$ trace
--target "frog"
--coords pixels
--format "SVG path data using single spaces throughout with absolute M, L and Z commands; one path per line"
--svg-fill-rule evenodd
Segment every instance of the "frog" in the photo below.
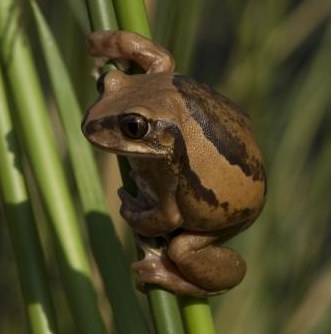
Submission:
M 175 72 L 175 60 L 169 51 L 138 34 L 126 31 L 96 31 L 89 36 L 89 54 L 96 59 L 98 77 L 96 82 L 100 97 L 87 111 L 82 122 L 82 132 L 89 142 L 98 148 L 127 158 L 131 168 L 130 176 L 137 185 L 137 195 L 132 195 L 122 187 L 117 191 L 121 201 L 120 213 L 131 227 L 144 254 L 143 258 L 132 264 L 136 277 L 137 287 L 144 292 L 151 286 L 155 285 L 179 295 L 206 297 L 226 292 L 240 283 L 246 274 L 246 262 L 239 253 L 223 244 L 252 225 L 259 215 L 265 202 L 266 192 L 266 175 L 261 151 L 253 134 L 250 117 L 232 101 L 203 83 L 199 82 L 188 76 Z M 119 67 L 102 73 L 103 66 L 110 60 Z M 129 73 L 132 64 L 141 69 L 140 73 Z M 151 240 L 162 239 L 162 246 L 158 247 Z

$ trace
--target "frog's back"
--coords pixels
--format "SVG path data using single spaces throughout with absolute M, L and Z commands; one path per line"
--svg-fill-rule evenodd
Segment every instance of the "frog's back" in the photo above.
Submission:
M 251 223 L 256 217 L 263 206 L 265 194 L 265 174 L 261 155 L 251 131 L 250 121 L 247 115 L 228 99 L 205 85 L 201 84 L 186 76 L 180 75 L 174 75 L 172 81 L 182 98 L 189 116 L 182 125 L 182 131 L 185 150 L 183 160 L 183 176 L 180 181 L 178 199 L 187 222 L 192 229 L 199 224 L 198 220 L 204 219 L 206 223 L 206 229 L 217 229 L 243 222 Z

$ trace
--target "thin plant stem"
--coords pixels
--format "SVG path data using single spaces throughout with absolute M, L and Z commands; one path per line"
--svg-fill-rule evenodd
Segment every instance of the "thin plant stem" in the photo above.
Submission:
M 47 109 L 31 51 L 19 15 L 19 3 L 13 0 L 1 0 L 0 6 L 1 61 L 4 65 L 4 69 L 7 76 L 17 111 L 15 115 L 20 126 L 21 141 L 24 145 L 25 149 L 49 216 L 50 226 L 52 230 L 59 257 L 62 275 L 72 313 L 80 333 L 104 334 L 106 330 L 98 307 L 96 291 L 93 286 L 87 253 L 85 249 L 77 217 L 62 165 L 56 147 L 52 129 L 47 113 Z
M 32 334 L 54 334 L 58 332 L 56 323 L 54 310 L 51 298 L 41 246 L 27 191 L 23 173 L 23 169 L 20 161 L 22 155 L 19 149 L 6 98 L 5 89 L 1 70 L 0 73 L 0 171 L 0 192 L 2 195 L 9 231 L 15 253 L 21 287 L 23 293 L 29 326 Z

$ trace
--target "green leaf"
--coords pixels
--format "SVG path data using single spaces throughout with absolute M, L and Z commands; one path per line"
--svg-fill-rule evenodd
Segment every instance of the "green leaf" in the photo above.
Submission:
M 93 157 L 90 145 L 81 133 L 80 124 L 82 118 L 79 105 L 72 86 L 71 81 L 55 41 L 35 1 L 31 1 L 32 6 L 37 25 L 40 40 L 47 66 L 48 71 L 62 122 L 68 142 L 70 158 L 83 207 L 84 214 L 86 219 L 93 253 L 104 281 L 105 288 L 114 313 L 114 318 L 120 333 L 146 332 L 146 325 L 141 310 L 134 293 L 130 274 L 123 250 L 117 237 L 110 219 L 96 164 Z M 130 321 L 126 320 L 130 317 Z
M 57 327 L 55 319 L 54 311 L 47 280 L 44 259 L 42 253 L 40 242 L 28 196 L 21 163 L 22 155 L 19 150 L 6 96 L 5 89 L 1 70 L 0 73 L 0 171 L 0 190 L 4 204 L 9 230 L 16 257 L 20 282 L 22 288 L 28 320 L 31 333 L 36 334 L 46 334 L 57 333 Z
M 98 306 L 96 293 L 91 278 L 91 274 L 88 259 L 70 192 L 65 177 L 61 161 L 55 145 L 52 127 L 49 120 L 41 86 L 28 42 L 20 20 L 18 2 L 11 0 L 2 0 L 0 6 L 1 60 L 5 65 L 4 69 L 9 81 L 17 112 L 16 116 L 20 125 L 20 139 L 28 153 L 28 157 L 50 218 L 50 227 L 54 232 L 54 238 L 58 247 L 63 278 L 72 311 L 77 325 L 81 333 L 105 334 L 105 329 Z

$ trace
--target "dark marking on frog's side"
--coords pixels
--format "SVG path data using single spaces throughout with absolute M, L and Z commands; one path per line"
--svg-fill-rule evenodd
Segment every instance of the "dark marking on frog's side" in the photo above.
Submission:
M 200 179 L 199 178 L 196 173 L 192 170 L 188 162 L 188 160 L 187 156 L 183 158 L 183 169 L 187 179 L 188 179 L 188 183 L 192 187 L 194 196 L 198 200 L 203 200 L 212 206 L 217 207 L 219 206 L 219 202 L 214 192 L 210 189 L 205 188 L 201 183 Z
M 225 210 L 223 211 L 227 212 L 229 208 L 229 203 L 228 202 L 224 202 L 219 205 Z
M 196 173 L 192 169 L 189 163 L 189 160 L 185 143 L 181 132 L 177 125 L 167 122 L 163 121 L 164 127 L 166 127 L 168 131 L 172 133 L 175 138 L 175 145 L 173 159 L 172 163 L 179 163 L 182 169 L 182 173 L 179 175 L 184 175 L 187 180 L 187 184 L 192 188 L 194 197 L 198 200 L 202 200 L 206 202 L 210 205 L 215 207 L 219 207 L 219 202 L 215 194 L 212 189 L 208 189 L 202 185 L 200 179 Z
M 266 196 L 267 192 L 268 184 L 266 174 L 265 168 L 263 166 L 263 170 L 264 184 L 264 197 Z
M 232 219 L 237 219 L 241 220 L 241 221 L 251 217 L 251 216 L 255 214 L 256 210 L 248 209 L 250 208 L 244 208 L 246 209 L 236 210 L 235 211 L 232 216 L 234 218 Z
M 224 156 L 230 164 L 239 166 L 246 176 L 252 177 L 254 181 L 259 180 L 265 180 L 265 175 L 263 165 L 256 159 L 248 155 L 245 143 L 236 136 L 236 134 L 231 132 L 231 127 L 226 125 L 229 121 L 239 123 L 241 127 L 249 129 L 248 117 L 232 102 L 228 99 L 210 88 L 206 85 L 198 83 L 193 79 L 187 76 L 181 75 L 174 75 L 172 82 L 182 96 L 185 103 L 189 111 L 192 116 L 200 126 L 206 138 L 213 144 L 220 154 Z M 216 114 L 215 110 L 227 109 L 227 114 L 223 115 Z
M 225 228 L 220 231 L 220 238 L 219 240 L 220 244 L 221 244 L 227 241 L 236 235 L 249 227 L 252 223 L 253 222 L 242 221 L 235 225 L 228 227 Z
M 258 211 L 254 209 L 244 208 L 246 209 L 234 210 L 234 212 L 228 217 L 228 221 L 231 221 L 231 223 L 237 222 L 239 223 L 243 222 L 244 223 L 250 223 L 250 224 L 255 220 L 252 218 L 256 217 L 259 211 Z

